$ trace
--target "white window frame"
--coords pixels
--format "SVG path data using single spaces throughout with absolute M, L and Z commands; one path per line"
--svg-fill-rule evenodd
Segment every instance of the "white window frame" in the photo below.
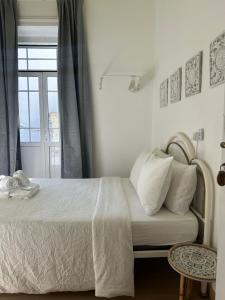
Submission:
M 45 70 L 40 69 L 36 70 L 37 69 L 28 69 L 28 61 L 31 60 L 39 60 L 44 61 L 42 60 L 50 61 L 48 60 L 56 61 L 56 65 L 57 63 L 57 58 L 58 60 L 57 53 L 57 45 L 20 45 L 18 46 L 19 50 L 21 48 L 26 49 L 26 58 L 19 58 L 18 56 L 18 63 L 20 59 L 26 61 L 27 65 L 27 69 L 19 69 L 19 72 L 33 71 L 36 72 L 40 71 L 41 72 L 57 72 L 57 67 L 55 70 L 43 69 Z M 29 59 L 28 56 L 28 48 L 31 49 L 56 49 L 56 59 L 54 58 L 35 58 Z

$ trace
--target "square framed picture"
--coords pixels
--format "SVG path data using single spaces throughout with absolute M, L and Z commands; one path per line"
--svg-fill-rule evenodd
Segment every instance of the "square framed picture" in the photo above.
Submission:
M 177 71 L 170 76 L 170 101 L 171 103 L 175 103 L 181 100 L 181 96 L 182 80 L 182 68 L 179 68 Z
M 169 80 L 167 79 L 163 81 L 160 85 L 160 106 L 161 108 L 167 106 L 168 106 L 168 82 Z
M 224 33 L 218 36 L 210 45 L 210 86 L 212 87 L 216 86 L 225 82 L 225 31 Z
M 202 82 L 202 63 L 203 53 L 202 51 L 200 52 L 189 60 L 186 64 L 185 69 L 185 96 L 188 97 L 192 96 L 201 92 Z

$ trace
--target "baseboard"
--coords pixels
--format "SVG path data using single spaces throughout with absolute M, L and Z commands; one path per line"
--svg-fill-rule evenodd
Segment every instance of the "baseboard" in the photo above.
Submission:
M 215 300 L 215 292 L 211 284 L 209 287 L 209 299 L 211 300 Z

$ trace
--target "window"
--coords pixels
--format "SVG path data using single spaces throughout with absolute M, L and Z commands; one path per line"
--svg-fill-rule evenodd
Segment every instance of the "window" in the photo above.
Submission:
M 59 120 L 58 101 L 58 94 L 57 81 L 57 77 L 47 77 L 47 83 L 48 103 L 48 122 L 49 136 L 50 142 L 59 142 Z
M 19 94 L 19 103 L 20 125 L 20 130 L 21 142 L 40 142 L 40 113 L 39 96 L 40 92 L 39 91 L 39 77 L 33 77 L 19 76 L 18 80 Z
M 18 64 L 20 73 L 19 74 L 18 82 L 20 125 L 21 142 L 26 143 L 37 143 L 41 142 L 41 118 L 42 110 L 40 113 L 40 107 L 45 110 L 48 109 L 48 129 L 50 142 L 59 142 L 58 92 L 57 87 L 57 76 L 52 75 L 46 76 L 47 72 L 52 72 L 57 70 L 57 48 L 52 46 L 18 46 Z
M 18 67 L 20 71 L 33 70 L 37 71 L 38 70 L 56 71 L 57 69 L 57 51 L 56 47 L 34 47 L 36 46 L 22 47 L 22 46 L 18 48 Z
M 57 72 L 57 48 L 52 46 L 19 46 L 18 53 L 19 74 L 18 79 L 18 92 L 19 104 L 20 126 L 20 134 L 22 162 L 24 171 L 32 177 L 49 177 L 56 178 L 60 177 L 61 163 L 60 130 L 58 99 Z

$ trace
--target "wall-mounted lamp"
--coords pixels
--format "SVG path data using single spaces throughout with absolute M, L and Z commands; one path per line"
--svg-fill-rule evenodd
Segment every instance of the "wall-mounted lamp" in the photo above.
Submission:
M 140 90 L 140 84 L 141 78 L 136 76 L 132 76 L 131 79 L 130 84 L 128 88 L 129 91 L 132 92 L 136 92 Z
M 105 77 L 130 77 L 131 79 L 128 89 L 131 92 L 136 92 L 140 90 L 141 86 L 141 75 L 123 74 L 106 74 L 102 76 L 101 75 L 99 82 L 99 89 L 102 90 L 103 86 L 103 81 Z

